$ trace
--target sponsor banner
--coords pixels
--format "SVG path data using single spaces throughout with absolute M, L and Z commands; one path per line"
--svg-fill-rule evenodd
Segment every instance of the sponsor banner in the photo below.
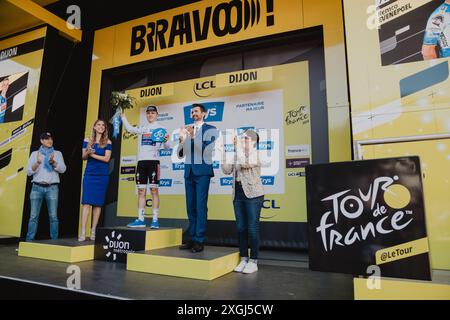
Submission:
M 222 160 L 221 149 L 225 154 L 225 161 L 233 162 L 235 149 L 233 141 L 235 135 L 239 140 L 245 130 L 255 130 L 259 136 L 257 148 L 261 165 L 261 180 L 265 193 L 273 202 L 268 202 L 265 216 L 268 221 L 306 222 L 306 195 L 304 174 L 300 174 L 294 179 L 285 167 L 285 150 L 290 150 L 288 154 L 294 158 L 305 159 L 309 157 L 310 134 L 310 123 L 286 125 L 285 116 L 290 111 L 309 104 L 308 65 L 305 61 L 269 68 L 271 80 L 240 86 L 218 87 L 216 76 L 173 82 L 174 95 L 152 101 L 158 108 L 159 114 L 158 121 L 167 131 L 170 136 L 169 142 L 170 148 L 159 150 L 160 160 L 160 175 L 161 217 L 181 219 L 186 217 L 185 204 L 185 159 L 178 158 L 177 151 L 180 128 L 193 124 L 190 114 L 193 103 L 200 103 L 205 105 L 207 111 L 205 122 L 216 127 L 220 134 L 212 148 L 212 161 L 214 173 L 210 183 L 208 206 L 211 213 L 211 219 L 222 220 L 234 220 L 231 197 L 232 176 L 224 174 L 221 167 Z M 127 180 L 120 180 L 118 194 L 118 216 L 135 217 L 135 211 L 129 205 L 129 199 L 136 196 L 135 186 Z M 140 88 L 130 91 L 136 99 L 136 108 L 127 111 L 127 116 L 130 123 L 143 126 L 147 124 L 145 109 L 150 101 L 140 97 Z M 137 154 L 139 140 L 131 135 L 129 139 L 123 139 L 120 152 L 123 158 Z M 134 164 L 122 163 L 122 167 L 132 167 Z M 121 177 L 132 177 L 132 172 Z M 299 148 L 286 149 L 286 145 Z M 256 69 L 260 78 L 260 69 Z
M 257 147 L 257 150 L 264 150 L 268 151 L 273 149 L 275 145 L 275 141 L 263 141 L 259 143 Z
M 286 146 L 286 157 L 308 157 L 310 154 L 310 145 L 290 145 Z
M 129 166 L 127 167 L 121 167 L 121 174 L 136 174 L 136 168 L 135 166 L 129 167 Z
M 296 158 L 292 159 L 286 159 L 286 168 L 304 168 L 305 166 L 310 164 L 310 159 L 308 158 Z
M 305 106 L 301 106 L 294 109 L 289 110 L 286 114 L 285 117 L 285 124 L 288 126 L 296 124 L 300 124 L 304 125 L 309 123 L 309 118 L 310 114 L 309 112 L 309 108 Z
M 309 247 L 310 266 L 311 270 L 367 275 L 367 267 L 376 265 L 380 266 L 380 276 L 430 280 L 430 263 L 424 210 L 421 165 L 418 157 L 404 157 L 306 166 L 308 213 Z
M 121 164 L 124 165 L 136 165 L 137 161 L 137 156 L 133 155 L 134 156 L 125 156 L 121 157 Z
M 306 173 L 302 171 L 298 172 L 289 172 L 287 173 L 287 177 L 305 177 L 306 175 Z
M 196 96 L 200 98 L 205 98 L 210 96 L 214 94 L 214 90 L 216 87 L 215 78 L 213 79 L 206 79 L 208 80 L 202 79 L 204 80 L 195 83 L 193 87 L 193 91 Z
M 275 177 L 273 176 L 262 176 L 261 179 L 262 184 L 265 186 L 274 186 L 275 184 Z
M 183 172 L 185 168 L 185 164 L 183 163 L 173 163 L 172 166 L 172 170 L 174 171 L 179 170 L 183 170 Z
M 160 149 L 159 153 L 160 157 L 171 157 L 173 153 L 173 150 L 171 149 Z
M 172 187 L 173 183 L 173 180 L 171 179 L 160 179 L 160 184 L 159 186 L 164 188 L 168 188 Z
M 129 90 L 128 93 L 141 99 L 152 99 L 160 97 L 165 97 L 172 96 L 174 93 L 174 86 L 173 82 L 168 84 L 164 84 L 153 86 L 145 87 L 137 89 Z
M 213 159 L 213 165 L 215 176 L 212 180 L 217 180 L 219 183 L 211 183 L 209 194 L 226 194 L 230 192 L 225 184 L 220 183 L 221 178 L 225 176 L 220 169 L 220 155 L 217 149 L 222 142 L 225 153 L 234 153 L 234 145 L 231 140 L 231 136 L 227 138 L 222 137 L 224 132 L 227 137 L 229 131 L 235 134 L 241 133 L 246 129 L 255 129 L 260 134 L 260 142 L 257 147 L 260 153 L 261 158 L 272 164 L 272 168 L 263 168 L 262 174 L 269 176 L 275 175 L 278 179 L 272 179 L 277 183 L 266 183 L 267 192 L 278 194 L 284 194 L 284 177 L 283 170 L 276 170 L 275 166 L 280 166 L 279 162 L 283 156 L 281 147 L 284 143 L 282 135 L 273 133 L 270 128 L 283 128 L 283 114 L 276 111 L 276 106 L 282 105 L 282 90 L 271 91 L 215 98 L 205 101 L 195 101 L 203 104 L 207 111 L 205 122 L 215 126 L 222 133 L 215 148 Z M 164 125 L 175 138 L 179 135 L 178 129 L 187 125 L 192 125 L 193 121 L 190 116 L 190 112 L 193 102 L 188 103 L 162 104 L 158 106 L 159 110 L 171 115 L 172 119 L 164 121 Z M 168 166 L 170 170 L 162 171 L 161 177 L 175 180 L 184 181 L 184 159 L 178 159 L 174 151 L 177 147 L 178 139 L 171 139 L 173 148 L 160 150 L 160 156 L 161 166 Z M 267 107 L 256 112 L 255 116 L 250 123 L 248 118 L 236 116 L 236 106 L 261 102 Z M 165 186 L 160 185 L 160 194 L 185 195 L 184 182 L 177 185 L 171 183 Z M 146 122 L 145 109 L 145 103 L 139 112 L 139 124 L 144 126 Z M 144 135 L 142 140 L 146 141 Z
M 206 110 L 206 112 L 205 121 L 210 122 L 222 122 L 223 120 L 224 110 L 225 106 L 225 102 L 221 101 L 217 101 L 219 102 L 208 102 L 202 103 Z M 193 120 L 191 118 L 191 114 L 192 104 L 187 106 L 183 107 L 184 113 L 184 119 L 185 125 L 193 124 Z
M 274 6 L 274 1 L 257 0 L 227 1 L 205 0 L 197 3 L 180 7 L 137 19 L 114 26 L 115 38 L 120 40 L 114 43 L 114 59 L 113 64 L 116 66 L 154 59 L 160 57 L 216 46 L 299 29 L 303 27 L 302 10 L 292 10 L 292 8 L 301 8 L 302 2 L 298 0 L 279 2 Z
M 246 85 L 264 82 L 268 82 L 272 81 L 272 67 L 264 68 L 249 70 L 244 70 L 244 71 L 221 74 L 216 76 L 216 83 L 217 87 L 226 87 L 242 85 Z
M 222 177 L 224 178 L 220 178 L 220 185 L 223 186 L 232 186 L 233 184 L 233 178 L 229 177 Z

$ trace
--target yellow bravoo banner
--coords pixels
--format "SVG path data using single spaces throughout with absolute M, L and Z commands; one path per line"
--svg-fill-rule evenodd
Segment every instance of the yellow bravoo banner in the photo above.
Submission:
M 24 201 L 29 201 L 29 197 L 25 194 L 27 177 L 26 167 L 30 152 L 34 122 L 35 111 L 39 86 L 40 73 L 43 55 L 44 39 L 46 32 L 46 27 L 18 36 L 0 41 L 0 235 L 20 237 Z
M 298 0 L 286 1 L 261 0 L 227 1 L 218 1 L 206 0 L 134 20 L 118 25 L 116 29 L 116 38 L 121 39 L 114 44 L 114 63 L 118 65 L 127 64 L 209 47 L 236 42 L 288 31 L 303 28 L 303 21 L 301 13 L 302 1 Z
M 375 0 L 345 0 L 344 5 L 347 39 L 349 78 L 352 107 L 352 118 L 353 138 L 358 148 L 354 150 L 357 157 L 366 159 L 413 155 L 420 155 L 423 175 L 426 221 L 429 238 L 432 267 L 439 269 L 450 269 L 449 233 L 450 227 L 450 199 L 448 195 L 450 184 L 450 95 L 448 39 L 445 33 L 435 36 L 432 31 L 450 18 L 446 5 L 443 0 L 396 0 L 378 1 L 377 11 L 385 17 L 378 29 L 373 22 L 373 11 L 368 10 L 375 4 Z M 435 46 L 437 59 L 425 60 L 422 51 L 424 45 Z
M 160 218 L 186 218 L 184 179 L 184 162 L 176 157 L 179 129 L 190 123 L 190 109 L 193 102 L 203 103 L 208 109 L 206 122 L 217 127 L 224 136 L 230 130 L 249 128 L 259 131 L 260 136 L 259 151 L 261 157 L 267 165 L 262 171 L 262 182 L 266 192 L 262 221 L 306 222 L 306 200 L 304 168 L 311 160 L 310 153 L 311 147 L 310 126 L 309 77 L 307 61 L 274 67 L 248 70 L 155 86 L 135 89 L 127 92 L 137 99 L 137 107 L 126 112 L 129 123 L 136 125 L 144 125 L 148 123 L 145 116 L 145 107 L 152 103 L 160 108 L 158 122 L 167 129 L 171 136 L 170 143 L 172 148 L 161 150 L 160 211 Z M 137 201 L 135 182 L 135 168 L 137 160 L 138 138 L 123 131 L 121 151 L 121 162 L 117 216 L 136 217 Z M 208 218 L 212 220 L 234 220 L 232 201 L 232 177 L 223 174 L 220 167 L 221 154 L 217 153 L 214 158 L 214 177 L 211 182 L 208 205 L 209 209 Z M 230 140 L 222 140 L 225 152 L 232 153 L 233 145 Z M 146 213 L 151 214 L 151 200 L 148 199 Z

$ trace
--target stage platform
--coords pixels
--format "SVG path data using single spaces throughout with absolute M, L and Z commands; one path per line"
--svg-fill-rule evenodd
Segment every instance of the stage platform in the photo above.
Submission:
M 94 241 L 86 241 L 80 242 L 75 238 L 71 238 L 67 239 L 47 240 L 40 240 L 29 242 L 19 242 L 19 256 L 33 258 L 65 262 L 72 263 L 90 260 L 94 259 Z
M 180 245 L 182 240 L 182 228 L 161 228 L 157 229 L 145 228 L 111 227 L 105 227 L 103 228 L 98 228 L 96 238 L 94 255 L 94 259 L 120 263 L 126 263 L 128 254 L 141 251 L 163 248 Z
M 69 296 L 78 299 L 135 299 L 206 300 L 210 299 L 227 300 L 264 300 L 331 299 L 353 299 L 353 279 L 351 275 L 317 272 L 308 270 L 307 253 L 261 250 L 259 262 L 259 269 L 257 273 L 248 275 L 232 272 L 211 281 L 207 281 L 128 271 L 125 264 L 95 260 L 75 263 L 80 268 L 81 282 L 81 289 L 74 291 L 66 288 L 67 281 L 71 274 L 67 273 L 68 263 L 22 257 L 17 254 L 17 245 L 2 245 L 0 251 L 0 286 L 9 290 L 0 290 L 0 299 L 65 299 Z
M 450 300 L 450 271 L 438 270 L 433 270 L 432 275 L 432 281 L 425 281 L 391 278 L 380 278 L 377 287 L 373 286 L 376 284 L 371 280 L 369 281 L 370 286 L 367 285 L 367 280 L 360 278 L 354 278 L 354 292 L 355 300 Z
M 63 238 L 55 240 L 38 240 L 30 242 L 19 242 L 19 256 L 48 260 L 72 263 L 97 259 L 115 262 L 126 262 L 127 253 L 137 251 L 164 248 L 181 244 L 182 234 L 182 228 L 163 228 L 157 229 L 143 228 L 135 229 L 124 227 L 110 227 L 106 228 L 98 228 L 96 242 L 88 240 L 80 242 L 75 238 Z
M 188 250 L 180 250 L 177 246 L 172 247 L 141 252 L 129 253 L 127 259 L 127 270 L 180 277 L 203 280 L 212 280 L 231 272 L 232 272 L 239 262 L 239 252 L 237 248 L 219 247 L 205 246 L 204 251 L 197 253 L 193 253 Z

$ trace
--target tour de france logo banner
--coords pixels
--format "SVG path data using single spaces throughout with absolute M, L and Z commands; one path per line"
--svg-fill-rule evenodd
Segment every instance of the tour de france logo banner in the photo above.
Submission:
M 443 0 L 377 0 L 376 4 L 373 8 L 374 12 L 370 17 L 368 21 L 368 27 L 378 28 L 380 45 L 381 61 L 383 66 L 440 58 L 450 57 L 450 4 Z
M 379 268 L 379 276 L 431 280 L 428 241 L 426 229 L 420 163 L 419 157 L 394 158 L 335 163 L 306 166 L 309 245 L 309 265 L 312 270 L 347 273 L 357 275 L 371 275 L 374 265 Z

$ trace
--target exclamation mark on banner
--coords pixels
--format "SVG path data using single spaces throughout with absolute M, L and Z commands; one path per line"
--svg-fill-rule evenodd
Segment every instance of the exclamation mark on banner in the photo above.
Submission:
M 275 22 L 274 18 L 275 18 L 273 13 L 274 11 L 274 4 L 273 0 L 266 0 L 267 6 L 267 26 L 273 26 Z

